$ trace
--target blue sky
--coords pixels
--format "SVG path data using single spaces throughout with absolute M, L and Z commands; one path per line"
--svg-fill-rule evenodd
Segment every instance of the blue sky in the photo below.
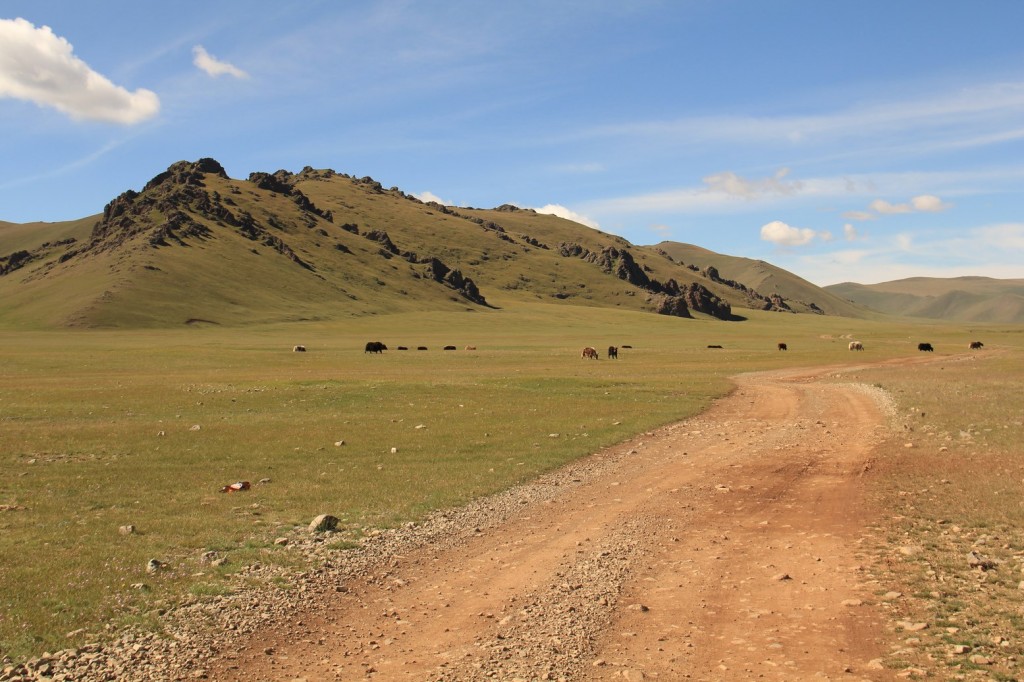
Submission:
M 176 160 L 214 157 L 234 176 L 308 166 L 373 178 L 419 196 L 461 206 L 492 207 L 506 202 L 567 216 L 643 245 L 671 240 L 771 262 L 821 285 L 844 281 L 870 283 L 914 276 L 1024 278 L 1024 2 L 924 0 L 837 2 L 770 0 L 580 1 L 558 0 L 483 3 L 473 0 L 350 2 L 177 1 L 173 3 L 3 0 L 0 14 L 0 221 L 59 221 L 91 215 L 125 189 L 137 189 Z

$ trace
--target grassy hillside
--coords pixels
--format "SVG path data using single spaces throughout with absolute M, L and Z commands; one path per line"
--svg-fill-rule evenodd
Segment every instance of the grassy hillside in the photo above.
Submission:
M 374 180 L 308 168 L 298 172 L 253 173 L 246 180 L 230 179 L 216 161 L 177 162 L 137 191 L 129 190 L 108 203 L 102 214 L 70 223 L 18 225 L 0 223 L 0 328 L 111 327 L 172 327 L 189 324 L 241 325 L 279 321 L 338 319 L 422 310 L 487 312 L 511 305 L 536 302 L 616 308 L 685 317 L 735 319 L 747 308 L 822 312 L 797 300 L 790 306 L 778 290 L 769 296 L 678 263 L 662 249 L 635 246 L 623 239 L 566 220 L 508 206 L 493 209 L 453 208 L 423 203 L 396 188 L 386 189 Z
M 716 253 L 698 246 L 674 242 L 662 242 L 653 247 L 666 253 L 679 263 L 696 266 L 700 271 L 705 271 L 710 267 L 716 269 L 721 279 L 736 281 L 764 295 L 779 294 L 796 312 L 809 312 L 820 311 L 826 314 L 859 318 L 876 316 L 860 302 L 855 303 L 829 290 L 821 288 L 791 273 L 764 261 Z
M 937 278 L 913 278 L 868 285 L 844 283 L 824 287 L 831 293 L 888 314 L 967 322 L 1024 324 L 1024 280 L 1000 280 L 983 277 L 960 277 L 947 279 Z

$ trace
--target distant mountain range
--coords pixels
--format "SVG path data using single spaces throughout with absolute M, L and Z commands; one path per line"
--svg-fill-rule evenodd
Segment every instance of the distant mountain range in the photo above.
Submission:
M 506 205 L 490 209 L 451 207 L 421 201 L 395 187 L 385 188 L 377 181 L 308 167 L 299 172 L 252 173 L 246 180 L 231 179 L 213 158 L 192 162 L 177 162 L 149 181 L 139 193 L 130 189 L 108 203 L 100 214 L 62 223 L 0 224 L 0 325 L 10 328 L 115 327 L 167 327 L 188 324 L 240 325 L 264 322 L 319 319 L 418 310 L 485 310 L 530 301 L 632 309 L 667 315 L 737 320 L 749 309 L 864 318 L 909 313 L 882 304 L 893 296 L 883 292 L 868 301 L 849 285 L 821 288 L 766 262 L 717 254 L 696 246 L 670 242 L 640 247 L 618 237 L 560 218 Z M 1005 290 L 970 288 L 980 298 L 1009 298 L 1011 282 Z M 991 308 L 991 314 L 1010 308 L 1008 303 Z
M 1024 279 L 1001 280 L 982 277 L 962 277 L 946 279 L 926 278 L 919 277 L 869 285 L 846 283 L 827 286 L 825 290 L 849 300 L 890 315 L 909 316 L 963 322 L 1024 324 Z

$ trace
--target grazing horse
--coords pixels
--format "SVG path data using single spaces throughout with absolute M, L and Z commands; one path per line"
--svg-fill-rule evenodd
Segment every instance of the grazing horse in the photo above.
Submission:
M 980 349 L 985 345 L 980 341 L 974 341 L 972 342 L 971 342 L 969 347 L 973 350 Z
M 609 346 L 607 354 L 609 359 L 617 359 L 618 355 L 618 348 L 614 346 Z
M 781 342 L 777 344 L 777 346 L 779 351 L 787 351 L 788 349 L 787 344 Z
M 929 343 L 918 343 L 918 350 L 924 352 L 933 352 L 934 350 L 933 346 Z
M 582 351 L 581 358 L 599 359 L 598 353 L 595 348 L 591 347 L 585 347 Z

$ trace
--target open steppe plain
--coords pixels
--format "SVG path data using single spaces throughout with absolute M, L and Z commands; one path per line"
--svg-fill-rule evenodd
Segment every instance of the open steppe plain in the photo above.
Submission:
M 897 675 L 943 679 L 1018 679 L 1022 642 L 1024 535 L 1021 531 L 1024 333 L 1021 329 L 752 313 L 742 322 L 673 319 L 637 313 L 540 305 L 487 313 L 401 315 L 237 329 L 198 325 L 182 330 L 41 332 L 0 331 L 0 645 L 4 678 L 119 679 L 758 679 L 890 679 Z M 310 534 L 305 526 L 322 512 L 341 519 L 336 533 Z M 380 356 L 362 353 L 369 339 L 393 349 Z M 222 485 L 250 480 L 249 491 L 220 494 Z M 630 345 L 617 361 L 604 358 L 607 345 Z M 597 362 L 578 357 L 585 344 L 602 351 Z M 931 341 L 935 354 L 917 353 L 917 341 Z M 865 352 L 847 351 L 850 339 L 862 340 Z

